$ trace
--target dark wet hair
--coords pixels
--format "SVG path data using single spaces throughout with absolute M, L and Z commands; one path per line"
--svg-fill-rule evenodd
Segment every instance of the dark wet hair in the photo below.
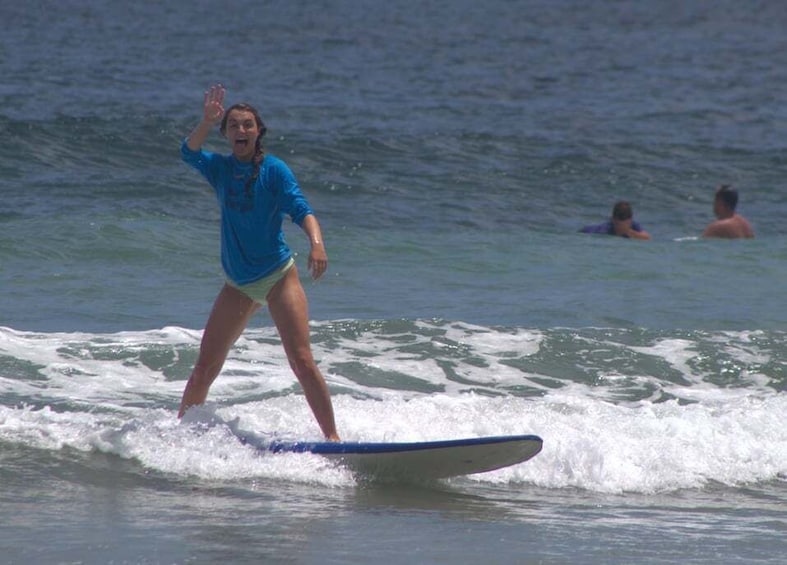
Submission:
M 633 212 L 630 203 L 626 201 L 619 201 L 614 205 L 612 215 L 613 219 L 622 221 L 623 220 L 627 220 L 633 217 Z
M 738 192 L 730 185 L 720 185 L 716 192 L 715 198 L 720 201 L 728 208 L 733 211 L 735 210 L 738 202 Z
M 253 115 L 259 130 L 259 134 L 256 139 L 255 144 L 255 153 L 253 159 L 254 168 L 252 176 L 248 180 L 245 187 L 247 194 L 251 192 L 251 188 L 258 177 L 261 164 L 264 158 L 264 148 L 262 139 L 265 134 L 267 129 L 256 108 L 246 103 L 237 103 L 228 108 L 225 112 L 220 125 L 220 131 L 222 135 L 226 135 L 226 130 L 228 117 L 232 111 L 237 110 L 249 112 Z

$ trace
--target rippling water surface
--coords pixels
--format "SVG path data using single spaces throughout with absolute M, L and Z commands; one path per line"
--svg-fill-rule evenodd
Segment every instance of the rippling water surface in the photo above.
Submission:
M 234 2 L 226 6 L 200 1 L 159 4 L 0 2 L 5 27 L 0 46 L 0 418 L 0 546 L 8 563 L 112 562 L 478 563 L 779 563 L 784 553 L 787 462 L 785 334 L 785 115 L 787 9 L 780 3 L 580 2 Z M 258 436 L 315 439 L 319 435 L 266 313 L 256 317 L 235 348 L 205 407 L 183 425 L 174 416 L 212 301 L 222 282 L 218 256 L 218 211 L 209 187 L 179 160 L 179 142 L 200 117 L 202 92 L 214 80 L 227 84 L 229 102 L 246 100 L 260 107 L 268 127 L 267 149 L 290 164 L 323 225 L 331 263 L 328 275 L 318 284 L 303 280 L 310 300 L 313 348 L 332 391 L 340 431 L 346 440 L 401 441 L 528 433 L 542 436 L 545 449 L 532 461 L 495 472 L 428 484 L 380 484 L 309 455 L 263 456 L 237 439 L 225 421 Z M 719 183 L 734 184 L 758 238 L 747 241 L 707 241 L 697 237 L 712 218 L 712 193 Z M 653 242 L 578 235 L 579 227 L 604 220 L 618 199 L 628 199 Z M 292 225 L 286 233 L 304 273 L 306 240 Z M 227 150 L 217 133 L 207 146 Z

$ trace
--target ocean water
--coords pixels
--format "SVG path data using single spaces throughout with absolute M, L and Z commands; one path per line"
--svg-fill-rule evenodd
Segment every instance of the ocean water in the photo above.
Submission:
M 783 280 L 787 280 L 787 109 L 787 5 L 774 1 L 691 3 L 672 1 L 370 1 L 109 3 L 0 0 L 0 395 L 0 563 L 781 563 L 787 553 L 787 312 Z M 200 118 L 202 93 L 215 80 L 227 85 L 229 102 L 248 101 L 259 107 L 268 126 L 267 149 L 290 164 L 323 226 L 330 270 L 318 284 L 305 277 L 306 239 L 294 225 L 286 228 L 310 302 L 313 349 L 330 387 L 340 433 L 345 440 L 402 441 L 533 433 L 544 438 L 544 450 L 529 462 L 494 472 L 429 483 L 373 481 L 311 455 L 261 455 L 216 420 L 262 436 L 317 440 L 319 431 L 288 367 L 271 320 L 263 311 L 238 341 L 205 406 L 181 423 L 174 417 L 213 300 L 221 285 L 217 209 L 210 188 L 179 159 L 179 143 Z M 713 190 L 723 182 L 740 189 L 739 211 L 755 226 L 755 240 L 718 242 L 697 237 L 712 217 Z M 604 221 L 618 199 L 628 199 L 652 242 L 577 234 L 582 225 Z M 227 149 L 217 133 L 207 147 Z

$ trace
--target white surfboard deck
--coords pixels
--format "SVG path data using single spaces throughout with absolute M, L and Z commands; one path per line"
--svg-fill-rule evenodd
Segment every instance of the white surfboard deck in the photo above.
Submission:
M 363 476 L 378 477 L 406 477 L 420 479 L 436 479 L 487 472 L 524 462 L 536 455 L 542 449 L 543 439 L 534 435 L 514 435 L 433 441 L 400 443 L 370 442 L 296 442 L 275 440 L 260 449 L 275 453 L 313 453 L 338 462 Z

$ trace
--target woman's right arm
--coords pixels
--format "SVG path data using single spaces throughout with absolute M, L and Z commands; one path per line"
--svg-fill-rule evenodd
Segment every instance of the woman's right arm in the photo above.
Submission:
M 188 136 L 186 142 L 189 149 L 193 151 L 199 150 L 204 143 L 213 127 L 220 122 L 224 114 L 223 102 L 225 93 L 224 87 L 219 84 L 211 85 L 209 90 L 205 92 L 203 107 L 203 117 L 201 121 Z

